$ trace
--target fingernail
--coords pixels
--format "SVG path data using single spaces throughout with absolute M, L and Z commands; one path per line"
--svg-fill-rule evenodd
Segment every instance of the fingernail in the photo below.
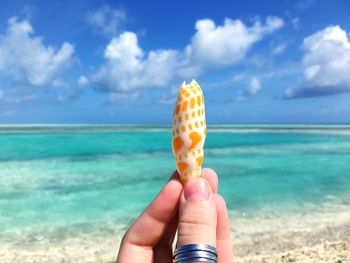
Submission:
M 209 189 L 208 183 L 206 182 L 202 179 L 194 179 L 187 182 L 184 187 L 184 196 L 186 200 L 191 201 L 204 201 L 209 199 L 210 192 Z

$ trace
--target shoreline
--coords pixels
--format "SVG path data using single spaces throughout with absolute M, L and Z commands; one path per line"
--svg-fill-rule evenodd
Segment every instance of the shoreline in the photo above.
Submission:
M 311 247 L 305 247 L 298 249 L 287 251 L 283 253 L 276 254 L 270 255 L 250 256 L 242 258 L 236 258 L 236 263 L 276 263 L 293 262 L 316 263 L 326 263 L 330 262 L 341 263 L 345 263 L 350 261 L 350 243 L 349 239 L 345 239 L 334 242 L 323 241 L 319 244 Z
M 291 233 L 271 239 L 272 238 L 261 239 L 258 243 L 242 246 L 240 248 L 240 241 L 234 240 L 235 263 L 263 263 L 294 262 L 309 263 L 336 262 L 342 263 L 349 262 L 350 258 L 350 239 L 345 234 L 333 241 L 333 236 L 330 241 L 322 231 L 315 235 L 301 231 L 298 233 Z M 28 263 L 33 262 L 69 262 L 110 263 L 115 262 L 117 251 L 116 240 L 110 240 L 108 241 L 98 238 L 90 242 L 86 240 L 80 244 L 76 242 L 67 242 L 64 246 L 55 244 L 35 248 L 27 247 L 0 247 L 0 254 L 1 262 L 24 262 Z M 286 239 L 291 238 L 291 234 L 294 240 L 302 243 L 306 240 L 313 240 L 313 244 L 301 246 L 293 242 L 285 243 Z M 342 229 L 347 228 L 349 232 L 350 223 L 340 229 L 330 228 L 338 233 Z M 307 236 L 304 241 L 302 237 L 306 234 Z M 93 245 L 100 244 L 98 249 Z M 260 254 L 265 248 L 265 252 Z
M 271 232 L 256 236 L 248 236 L 245 240 L 234 239 L 235 263 L 264 263 L 291 262 L 337 262 L 341 263 L 350 262 L 350 220 L 339 224 L 318 226 L 314 228 L 309 228 L 289 230 L 281 233 L 277 232 L 275 233 Z
M 350 262 L 350 220 L 349 205 L 328 205 L 313 212 L 276 214 L 267 213 L 256 217 L 234 215 L 231 219 L 233 243 L 236 263 L 261 263 L 294 262 L 308 263 L 331 262 L 343 263 Z M 18 241 L 12 244 L 0 242 L 0 262 L 74 262 L 105 263 L 114 262 L 116 257 L 119 243 L 127 227 L 121 225 L 116 227 L 114 233 L 102 233 L 85 234 L 70 237 L 64 240 L 50 240 L 30 238 L 24 242 Z
M 309 211 L 295 211 L 279 215 L 279 216 L 268 214 L 254 219 L 241 217 L 232 220 L 231 225 L 234 226 L 232 232 L 236 263 L 266 263 L 289 262 L 316 262 L 337 262 L 341 263 L 350 262 L 350 212 L 350 204 L 325 204 Z M 255 233 L 250 232 L 255 227 Z

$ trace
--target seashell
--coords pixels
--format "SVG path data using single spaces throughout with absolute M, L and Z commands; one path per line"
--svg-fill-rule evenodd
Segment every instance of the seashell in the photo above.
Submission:
M 206 125 L 204 105 L 204 97 L 201 88 L 194 79 L 190 84 L 186 85 L 184 81 L 180 88 L 178 98 L 174 109 L 173 120 L 172 143 L 173 154 L 174 154 L 176 161 L 176 167 L 182 182 L 186 181 L 191 177 L 197 177 L 201 176 L 201 168 L 204 156 L 204 150 L 203 150 L 206 134 Z

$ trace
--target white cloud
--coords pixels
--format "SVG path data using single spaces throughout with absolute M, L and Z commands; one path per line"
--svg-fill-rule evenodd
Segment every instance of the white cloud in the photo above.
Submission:
M 287 43 L 282 43 L 280 44 L 279 44 L 273 48 L 272 53 L 272 54 L 277 55 L 283 53 L 287 47 Z
M 81 86 L 85 86 L 89 84 L 89 82 L 88 78 L 84 76 L 80 76 L 78 80 L 78 85 Z
M 173 50 L 158 50 L 150 51 L 146 56 L 143 50 L 139 46 L 136 34 L 132 32 L 124 32 L 124 33 L 112 39 L 106 48 L 104 53 L 105 63 L 100 68 L 96 74 L 91 77 L 92 82 L 102 90 L 113 93 L 120 92 L 134 92 L 139 89 L 146 88 L 161 87 L 166 85 L 173 76 L 175 67 L 177 63 L 177 52 Z
M 350 44 L 347 32 L 339 26 L 330 26 L 309 36 L 304 39 L 303 46 L 306 52 L 303 58 L 304 76 L 302 83 L 295 87 L 289 88 L 285 91 L 284 98 L 311 97 L 337 94 L 345 92 L 350 92 Z
M 258 78 L 254 77 L 252 77 L 249 83 L 247 88 L 244 91 L 240 91 L 236 97 L 234 98 L 237 100 L 243 100 L 247 98 L 248 97 L 254 96 L 258 94 L 258 92 L 262 89 L 261 84 Z
M 138 98 L 139 94 L 139 92 L 135 91 L 137 92 L 125 92 L 127 93 L 119 92 L 113 92 L 109 93 L 109 101 L 113 103 L 123 103 L 128 101 L 132 101 Z
M 4 111 L 2 115 L 7 116 L 12 116 L 16 115 L 16 111 L 14 110 L 6 110 L 8 111 Z
M 196 25 L 196 32 L 192 38 L 191 43 L 186 47 L 185 54 L 189 63 L 188 68 L 181 69 L 186 73 L 193 74 L 202 70 L 203 67 L 219 67 L 228 66 L 238 62 L 244 58 L 247 52 L 252 46 L 255 43 L 262 39 L 265 35 L 269 34 L 282 27 L 284 24 L 283 20 L 277 17 L 268 16 L 264 24 L 257 20 L 251 27 L 247 26 L 240 20 L 225 19 L 224 24 L 216 26 L 216 24 L 210 19 L 197 20 Z
M 296 4 L 296 8 L 301 11 L 304 11 L 312 6 L 315 2 L 314 0 L 298 0 Z
M 179 87 L 175 86 L 173 86 L 167 94 L 163 94 L 163 95 L 160 101 L 161 104 L 169 105 L 173 105 L 175 102 L 176 101 L 179 90 Z
M 248 89 L 248 93 L 251 95 L 256 95 L 261 89 L 261 85 L 259 80 L 255 77 L 253 77 L 250 82 Z
M 87 17 L 87 21 L 95 28 L 96 32 L 98 32 L 108 36 L 113 36 L 120 32 L 122 26 L 125 22 L 127 17 L 125 11 L 121 9 L 113 9 L 107 5 L 105 5 L 100 8 L 94 12 L 89 13 Z
M 300 17 L 296 17 L 291 20 L 292 26 L 294 29 L 298 29 L 300 26 Z
M 164 87 L 176 76 L 183 78 L 193 78 L 211 68 L 226 67 L 230 66 L 240 61 L 245 57 L 247 52 L 253 45 L 267 35 L 282 27 L 284 23 L 283 20 L 277 17 L 268 17 L 263 24 L 258 20 L 251 26 L 247 26 L 240 20 L 236 20 L 226 19 L 223 25 L 216 26 L 212 20 L 208 19 L 198 20 L 196 24 L 196 31 L 190 42 L 183 51 L 171 49 L 150 50 L 149 52 L 145 52 L 138 44 L 138 38 L 136 34 L 132 32 L 125 32 L 117 36 L 113 37 L 105 49 L 104 54 L 105 61 L 96 72 L 89 79 L 93 85 L 98 89 L 112 94 L 123 93 L 124 98 L 128 92 L 135 94 L 139 94 L 141 90 L 146 88 Z
M 34 31 L 31 25 L 27 20 L 20 21 L 15 17 L 13 17 L 8 20 L 8 27 L 6 32 L 4 35 L 0 35 L 0 76 L 7 78 L 8 81 L 18 83 L 25 85 L 37 86 L 50 85 L 63 70 L 70 64 L 74 51 L 74 47 L 70 44 L 66 42 L 58 49 L 51 46 L 45 46 L 41 37 L 34 36 Z

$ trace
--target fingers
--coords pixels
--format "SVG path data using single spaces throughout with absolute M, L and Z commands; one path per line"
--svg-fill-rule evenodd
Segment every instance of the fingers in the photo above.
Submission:
M 172 246 L 175 235 L 177 229 L 178 221 L 178 215 L 175 215 L 174 217 L 168 226 L 167 230 L 166 231 L 160 240 L 157 244 L 154 249 L 154 262 L 157 263 L 173 263 L 173 259 Z
M 215 193 L 214 197 L 217 210 L 217 229 L 216 227 L 217 242 L 216 246 L 218 253 L 218 258 L 220 263 L 233 262 L 233 250 L 230 233 L 230 227 L 229 218 L 225 201 L 220 195 L 216 194 Z
M 155 258 L 154 262 L 169 263 L 173 263 L 172 254 L 172 244 L 174 239 L 178 224 L 178 214 L 172 220 L 168 227 L 166 231 L 154 249 L 154 258 Z M 204 168 L 202 171 L 202 176 L 209 184 L 212 190 L 212 192 L 216 193 L 218 188 L 218 177 L 216 173 L 212 169 L 208 168 Z M 177 178 L 178 174 L 175 172 L 172 178 Z
M 212 169 L 203 169 L 202 177 L 206 180 L 200 179 L 191 180 L 184 186 L 184 190 L 180 199 L 179 214 L 178 237 L 178 246 L 195 243 L 199 243 L 210 244 L 217 247 L 218 254 L 218 259 L 220 263 L 233 262 L 233 250 L 231 242 L 229 218 L 225 201 L 220 195 L 216 194 L 217 190 L 217 175 Z
M 160 239 L 165 231 L 167 226 L 170 222 L 173 217 L 176 213 L 180 195 L 182 189 L 181 185 L 179 181 L 175 179 L 171 179 L 162 190 L 158 195 L 152 202 L 144 211 L 136 221 L 130 229 L 127 234 L 126 238 L 128 242 L 141 246 L 148 246 L 153 247 Z M 152 229 L 152 231 L 148 230 Z
M 199 236 L 195 233 L 202 232 L 197 242 L 200 242 L 201 236 L 205 239 L 210 239 L 204 243 L 215 245 L 216 241 L 215 236 L 216 220 L 216 216 L 215 200 L 212 193 L 216 193 L 218 188 L 218 179 L 216 173 L 211 169 L 205 167 L 202 171 L 202 176 L 205 180 L 199 178 L 200 183 L 196 190 L 196 183 L 185 188 L 184 194 L 182 194 L 181 200 L 180 210 L 178 210 L 180 195 L 181 197 L 182 186 L 179 181 L 177 172 L 174 173 L 166 185 L 158 195 L 140 216 L 124 236 L 119 252 L 117 262 L 130 262 L 147 257 L 152 257 L 154 247 L 155 256 L 155 262 L 172 262 L 172 252 L 171 245 L 173 241 L 176 230 L 178 217 L 175 213 L 181 212 L 182 221 L 179 225 L 179 245 L 182 242 L 191 242 L 191 237 Z M 206 196 L 207 200 L 201 201 L 195 199 L 206 191 L 210 193 Z M 192 224 L 195 226 L 193 234 L 189 233 Z M 202 231 L 206 228 L 209 231 Z M 197 192 L 199 189 L 199 196 Z
M 209 168 L 203 168 L 202 171 L 201 176 L 208 182 L 211 187 L 213 193 L 217 193 L 218 189 L 218 177 L 215 171 Z
M 213 193 L 209 184 L 205 179 L 199 178 L 191 179 L 184 185 L 184 189 L 180 199 L 179 212 L 178 235 L 178 246 L 195 243 L 208 244 L 216 246 L 216 223 L 217 218 L 216 211 L 216 207 Z
M 182 189 L 182 185 L 174 174 L 158 195 L 139 217 L 124 236 L 120 249 L 117 262 L 135 262 L 131 259 L 140 259 L 140 255 L 146 251 L 152 251 L 153 247 L 157 244 L 165 232 L 170 222 L 178 211 L 178 204 Z

